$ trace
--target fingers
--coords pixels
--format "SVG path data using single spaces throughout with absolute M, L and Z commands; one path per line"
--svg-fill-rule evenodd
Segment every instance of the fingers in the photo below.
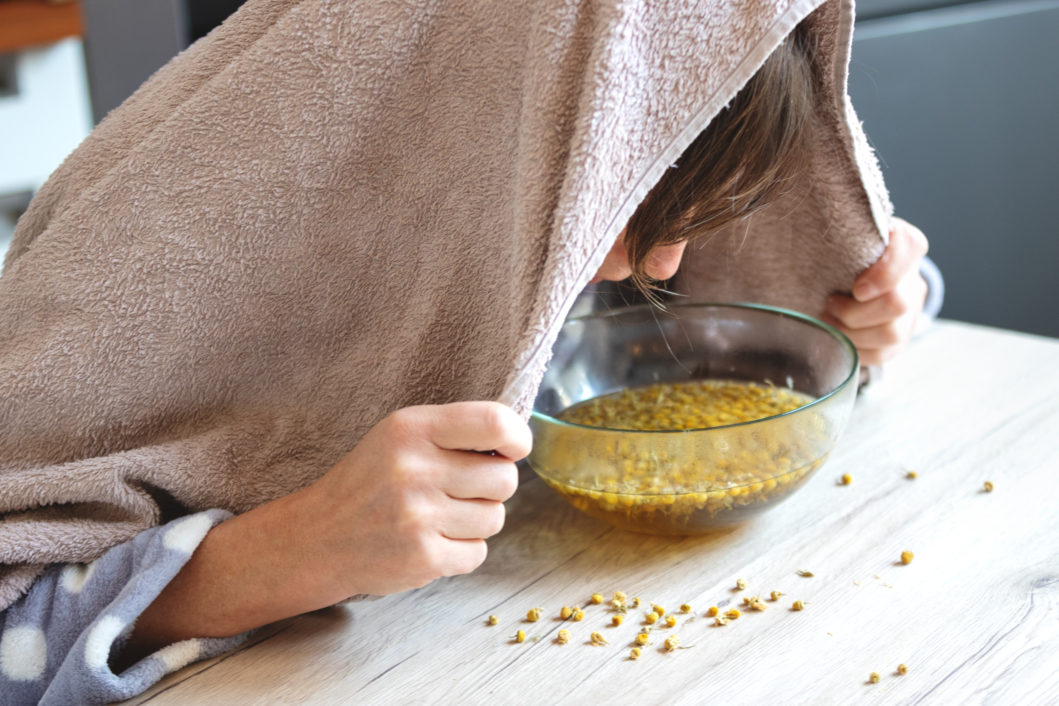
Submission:
M 493 402 L 461 402 L 419 409 L 429 409 L 432 418 L 429 430 L 429 440 L 441 449 L 484 451 L 494 451 L 510 461 L 520 460 L 529 454 L 532 444 L 532 436 L 528 426 L 514 411 L 504 405 Z
M 448 456 L 446 463 L 447 469 L 438 482 L 439 489 L 453 499 L 481 499 L 499 502 L 507 501 L 515 492 L 518 484 L 518 473 L 515 464 L 503 457 L 495 457 L 467 452 L 441 451 Z
M 899 317 L 907 311 L 905 302 L 892 291 L 866 302 L 859 302 L 855 299 L 841 295 L 834 295 L 829 298 L 827 304 L 827 311 L 840 324 L 851 329 L 860 329 L 882 325 Z
M 927 293 L 927 285 L 918 272 L 918 263 L 927 251 L 927 240 L 920 230 L 900 219 L 894 219 L 888 246 L 881 257 L 858 278 L 853 288 L 853 297 L 835 294 L 828 299 L 824 320 L 844 332 L 856 346 L 863 365 L 880 365 L 892 358 L 907 344 Z
M 461 500 L 449 499 L 438 508 L 437 530 L 444 537 L 450 539 L 484 539 L 494 536 L 502 530 L 505 518 L 505 509 L 502 503 L 483 500 Z
M 845 334 L 857 348 L 861 364 L 867 366 L 876 366 L 888 361 L 894 357 L 903 349 L 911 335 L 914 319 L 910 322 L 909 315 L 880 325 L 866 328 L 854 329 L 848 327 L 830 315 L 826 314 L 821 319 L 837 328 Z
M 866 350 L 859 350 L 861 365 L 867 367 L 878 367 L 891 360 L 899 354 L 901 349 L 898 346 L 886 349 Z
M 846 334 L 859 350 L 863 351 L 887 348 L 900 345 L 903 341 L 903 335 L 894 321 L 882 325 L 859 329 L 853 329 L 843 326 L 839 323 L 836 327 Z
M 905 316 L 911 312 L 921 310 L 927 293 L 927 285 L 917 271 L 911 277 L 907 277 L 891 290 L 873 299 L 866 301 L 860 301 L 844 295 L 833 295 L 827 300 L 826 311 L 843 325 L 851 329 L 860 329 L 880 326 Z
M 869 301 L 894 289 L 897 285 L 918 263 L 920 259 L 926 254 L 928 247 L 927 239 L 918 228 L 900 219 L 894 218 L 889 243 L 880 258 L 859 277 L 853 287 L 854 298 L 861 302 Z
M 439 574 L 443 576 L 452 576 L 470 573 L 479 567 L 485 560 L 487 556 L 487 546 L 485 541 L 481 539 L 465 539 L 447 541 L 447 556 L 445 565 Z
M 422 587 L 441 577 L 452 576 L 471 573 L 483 563 L 487 555 L 486 542 L 481 538 L 463 539 L 450 539 L 435 535 L 431 541 L 425 542 L 404 557 L 406 564 L 400 590 Z

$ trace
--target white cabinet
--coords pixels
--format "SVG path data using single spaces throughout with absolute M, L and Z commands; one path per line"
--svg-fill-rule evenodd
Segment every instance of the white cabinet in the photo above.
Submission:
M 48 176 L 87 135 L 92 125 L 81 40 L 70 38 L 51 45 L 23 51 L 16 55 L 17 92 L 0 99 L 0 196 L 36 190 Z
M 14 91 L 0 97 L 0 261 L 6 252 L 14 225 L 13 215 L 25 205 L 28 195 L 36 191 L 67 156 L 89 133 L 92 123 L 81 40 L 69 37 L 56 43 L 22 51 L 13 56 Z

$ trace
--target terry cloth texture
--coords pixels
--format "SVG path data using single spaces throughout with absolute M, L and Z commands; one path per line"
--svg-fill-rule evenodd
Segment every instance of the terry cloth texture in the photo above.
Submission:
M 34 583 L 30 591 L 0 614 L 0 702 L 3 706 L 91 704 L 104 704 L 138 695 L 165 675 L 193 662 L 215 656 L 238 646 L 250 633 L 223 639 L 192 639 L 169 645 L 136 663 L 120 674 L 114 674 L 109 664 L 112 649 L 126 640 L 136 619 L 184 565 L 209 529 L 232 515 L 215 510 L 185 517 L 141 533 L 134 540 L 111 549 L 93 563 L 52 566 Z
M 374 424 L 401 406 L 496 399 L 527 415 L 564 316 L 647 191 L 798 23 L 809 16 L 820 48 L 815 71 L 820 92 L 817 157 L 809 167 L 813 190 L 797 202 L 761 215 L 737 246 L 719 239 L 693 287 L 701 298 L 768 301 L 819 313 L 830 290 L 845 291 L 883 249 L 890 208 L 877 167 L 846 97 L 845 80 L 852 23 L 852 0 L 515 0 L 250 0 L 229 21 L 168 64 L 96 128 L 41 189 L 17 228 L 0 284 L 0 608 L 13 602 L 50 562 L 87 562 L 174 514 L 219 508 L 238 514 L 310 484 L 348 452 Z

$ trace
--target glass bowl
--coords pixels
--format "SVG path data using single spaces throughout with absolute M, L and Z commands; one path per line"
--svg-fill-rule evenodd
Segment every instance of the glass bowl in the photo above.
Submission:
M 856 395 L 859 361 L 856 348 L 841 332 L 806 315 L 778 308 L 743 304 L 674 304 L 663 313 L 645 304 L 571 319 L 561 328 L 529 422 L 535 440 L 528 462 L 537 474 L 566 500 L 589 515 L 623 529 L 661 535 L 698 534 L 740 523 L 786 499 L 823 465 L 848 422 Z M 718 380 L 759 383 L 792 390 L 814 399 L 798 409 L 755 421 L 700 429 L 656 431 L 616 430 L 570 423 L 555 417 L 579 402 L 622 390 L 660 383 L 681 383 L 697 380 Z

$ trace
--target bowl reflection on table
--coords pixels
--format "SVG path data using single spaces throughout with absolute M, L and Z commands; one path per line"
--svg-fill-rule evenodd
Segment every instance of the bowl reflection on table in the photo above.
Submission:
M 837 330 L 802 314 L 772 307 L 738 304 L 686 304 L 668 306 L 666 312 L 635 306 L 568 320 L 559 334 L 530 419 L 534 442 L 528 464 L 560 495 L 585 513 L 621 528 L 653 534 L 681 535 L 702 533 L 739 523 L 787 498 L 824 464 L 846 425 L 855 399 L 859 364 L 855 346 Z M 616 391 L 661 383 L 684 383 L 697 380 L 725 380 L 779 386 L 809 396 L 814 401 L 791 412 L 739 424 L 679 431 L 630 431 L 586 426 L 562 421 L 556 416 L 577 403 Z

